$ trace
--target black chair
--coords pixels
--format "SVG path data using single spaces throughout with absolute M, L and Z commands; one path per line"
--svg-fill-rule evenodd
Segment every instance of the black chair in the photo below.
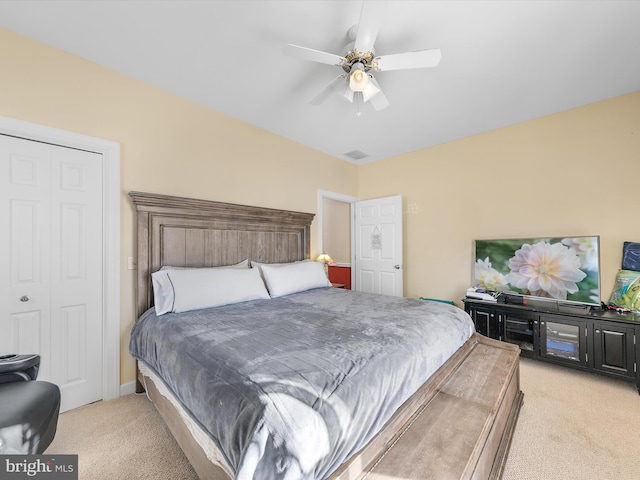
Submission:
M 0 359 L 0 454 L 42 454 L 51 443 L 56 433 L 61 397 L 59 387 L 51 383 L 43 381 L 36 381 L 40 363 L 40 355 L 2 355 Z

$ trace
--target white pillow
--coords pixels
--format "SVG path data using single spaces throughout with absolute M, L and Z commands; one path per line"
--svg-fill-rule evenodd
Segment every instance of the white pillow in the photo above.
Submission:
M 223 269 L 227 268 L 232 269 L 249 269 L 249 260 L 246 259 L 241 262 L 229 266 L 209 267 L 194 267 L 162 266 L 160 270 L 152 274 L 152 280 L 154 296 L 154 304 L 157 315 L 171 312 L 175 301 L 174 290 L 168 275 L 168 270 L 186 270 Z
M 251 260 L 250 265 L 251 263 L 251 268 L 256 268 L 260 271 L 260 275 L 264 281 L 264 277 L 262 272 L 262 268 L 264 265 L 277 266 L 283 266 L 296 264 L 298 263 L 309 262 L 312 260 L 308 259 L 303 259 L 305 260 L 293 261 L 295 262 L 279 263 L 266 263 L 258 262 Z
M 302 260 L 290 262 L 276 263 L 270 263 L 258 262 L 251 260 L 250 265 L 251 263 L 251 268 L 256 268 L 260 269 L 265 265 L 278 266 L 282 266 L 295 264 L 300 263 L 309 262 L 312 260 L 308 259 L 304 259 Z
M 198 268 L 190 269 L 162 270 L 152 274 L 152 278 L 154 290 L 154 299 L 156 314 L 160 315 L 171 312 L 181 312 L 259 299 L 268 299 L 269 295 L 261 278 L 258 271 L 253 269 L 229 268 Z
M 266 264 L 262 265 L 262 273 L 271 297 L 273 298 L 321 287 L 330 287 L 331 285 L 327 277 L 324 267 L 321 263 L 309 261 L 283 265 L 272 265 Z

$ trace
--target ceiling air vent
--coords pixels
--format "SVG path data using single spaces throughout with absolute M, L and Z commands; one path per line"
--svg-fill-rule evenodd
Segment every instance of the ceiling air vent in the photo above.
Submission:
M 369 156 L 369 155 L 361 151 L 357 150 L 353 150 L 344 154 L 344 156 L 351 158 L 353 160 L 360 160 Z

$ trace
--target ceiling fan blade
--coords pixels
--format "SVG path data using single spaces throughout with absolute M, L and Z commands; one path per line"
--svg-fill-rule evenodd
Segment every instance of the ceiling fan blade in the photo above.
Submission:
M 344 95 L 345 89 L 349 90 L 348 84 L 345 80 L 343 75 L 339 75 L 309 102 L 313 105 L 319 105 L 321 104 L 334 94 Z
M 369 81 L 373 83 L 379 90 L 375 95 L 371 97 L 368 101 L 373 107 L 376 111 L 382 110 L 388 107 L 390 103 L 379 86 L 375 78 L 371 77 Z
M 365 0 L 362 7 L 354 48 L 363 53 L 369 52 L 373 50 L 374 44 L 384 17 L 385 9 L 386 11 L 387 1 L 367 1 Z
M 291 44 L 287 44 L 283 49 L 283 53 L 286 55 L 307 60 L 332 65 L 341 65 L 344 59 L 343 57 L 333 54 L 295 45 Z
M 424 68 L 437 66 L 442 57 L 440 49 L 431 49 L 412 52 L 408 52 L 381 56 L 376 59 L 379 71 L 384 71 L 406 69 Z

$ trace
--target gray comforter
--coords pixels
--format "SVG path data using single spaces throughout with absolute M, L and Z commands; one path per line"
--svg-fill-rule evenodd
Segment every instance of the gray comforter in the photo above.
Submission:
M 441 303 L 369 294 L 333 288 L 322 288 L 273 299 L 256 301 L 157 317 L 152 309 L 146 312 L 133 327 L 130 345 L 132 355 L 146 364 L 160 376 L 186 409 L 211 436 L 226 458 L 237 479 L 324 479 L 375 435 L 399 406 L 469 338 L 473 331 L 472 319 L 459 308 Z

